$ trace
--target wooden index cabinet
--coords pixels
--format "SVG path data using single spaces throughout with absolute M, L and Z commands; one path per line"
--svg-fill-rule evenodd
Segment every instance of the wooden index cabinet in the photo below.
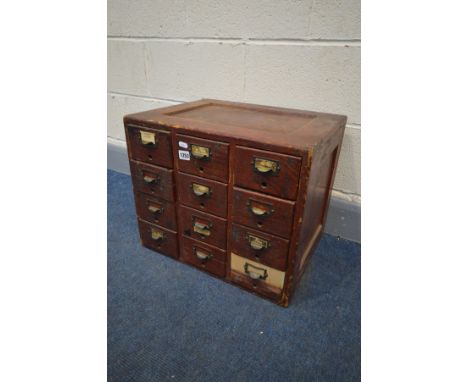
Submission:
M 141 241 L 144 246 L 197 268 L 283 306 L 287 306 L 324 227 L 331 192 L 346 121 L 346 116 L 213 100 L 202 100 L 124 116 L 124 123 Z

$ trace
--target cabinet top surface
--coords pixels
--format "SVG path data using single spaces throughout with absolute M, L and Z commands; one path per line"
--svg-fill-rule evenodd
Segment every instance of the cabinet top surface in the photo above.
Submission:
M 338 129 L 343 128 L 346 122 L 346 116 L 307 111 L 214 100 L 209 99 L 191 102 L 169 107 L 151 110 L 125 116 L 125 121 L 129 123 L 159 124 L 175 128 L 180 128 L 191 131 L 208 133 L 221 137 L 225 136 L 257 141 L 261 140 L 268 143 L 280 145 L 286 145 L 298 148 L 307 148 L 315 145 Z

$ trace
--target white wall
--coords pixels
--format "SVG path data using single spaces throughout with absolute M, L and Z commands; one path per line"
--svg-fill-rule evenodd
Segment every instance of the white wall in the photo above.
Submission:
M 108 134 L 110 142 L 124 140 L 122 118 L 124 114 L 205 98 L 213 98 L 344 114 L 348 116 L 348 123 L 334 187 L 338 194 L 346 198 L 359 201 L 360 189 L 360 0 L 201 0 L 108 0 Z

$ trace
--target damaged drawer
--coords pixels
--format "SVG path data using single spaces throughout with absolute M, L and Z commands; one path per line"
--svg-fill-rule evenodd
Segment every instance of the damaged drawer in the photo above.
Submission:
M 271 298 L 276 298 L 280 296 L 284 285 L 285 277 L 285 272 L 283 272 L 235 254 L 231 252 L 230 270 L 230 275 L 231 281 L 255 292 Z

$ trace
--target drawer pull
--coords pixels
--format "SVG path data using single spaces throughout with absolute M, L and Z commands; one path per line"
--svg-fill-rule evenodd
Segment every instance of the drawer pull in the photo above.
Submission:
M 191 152 L 193 157 L 197 159 L 209 159 L 211 154 L 210 152 L 210 148 L 197 145 L 191 145 Z
M 252 249 L 259 251 L 265 249 L 267 249 L 270 245 L 269 241 L 265 239 L 249 234 L 248 233 L 247 238 L 247 239 Z
M 144 182 L 148 184 L 155 183 L 157 181 L 156 177 L 155 177 L 148 175 L 144 175 L 143 178 Z
M 148 210 L 152 213 L 162 213 L 163 211 L 163 207 L 159 205 L 153 204 L 149 204 L 148 206 Z
M 267 270 L 262 268 L 256 267 L 251 264 L 247 263 L 245 263 L 244 268 L 245 273 L 252 279 L 255 280 L 266 280 L 268 276 L 267 271 Z
M 193 224 L 193 228 L 194 232 L 198 233 L 203 236 L 206 237 L 211 235 L 211 233 L 210 229 L 212 226 L 212 224 L 210 223 L 205 223 L 200 221 L 194 220 Z
M 151 229 L 151 238 L 156 241 L 162 240 L 164 239 L 164 235 L 162 231 L 152 228 Z
M 254 201 L 250 199 L 247 203 L 247 205 L 252 213 L 257 216 L 267 216 L 274 212 L 274 210 L 271 206 L 267 206 L 263 204 Z
M 199 249 L 194 246 L 193 249 L 193 251 L 198 259 L 201 260 L 202 263 L 205 263 L 210 260 L 213 256 L 210 252 L 206 252 Z
M 268 215 L 268 210 L 264 209 L 260 207 L 255 206 L 251 206 L 251 210 L 254 215 L 261 216 Z
M 262 173 L 269 173 L 276 174 L 280 171 L 280 166 L 278 162 L 271 160 L 260 158 L 254 158 L 253 166 L 254 166 L 255 171 Z
M 139 130 L 140 135 L 140 139 L 142 144 L 145 145 L 155 145 L 156 143 L 156 137 L 155 133 Z
M 194 183 L 192 183 L 192 189 L 193 193 L 197 196 L 202 196 L 204 195 L 209 196 L 211 193 L 211 191 L 209 187 L 200 184 Z

